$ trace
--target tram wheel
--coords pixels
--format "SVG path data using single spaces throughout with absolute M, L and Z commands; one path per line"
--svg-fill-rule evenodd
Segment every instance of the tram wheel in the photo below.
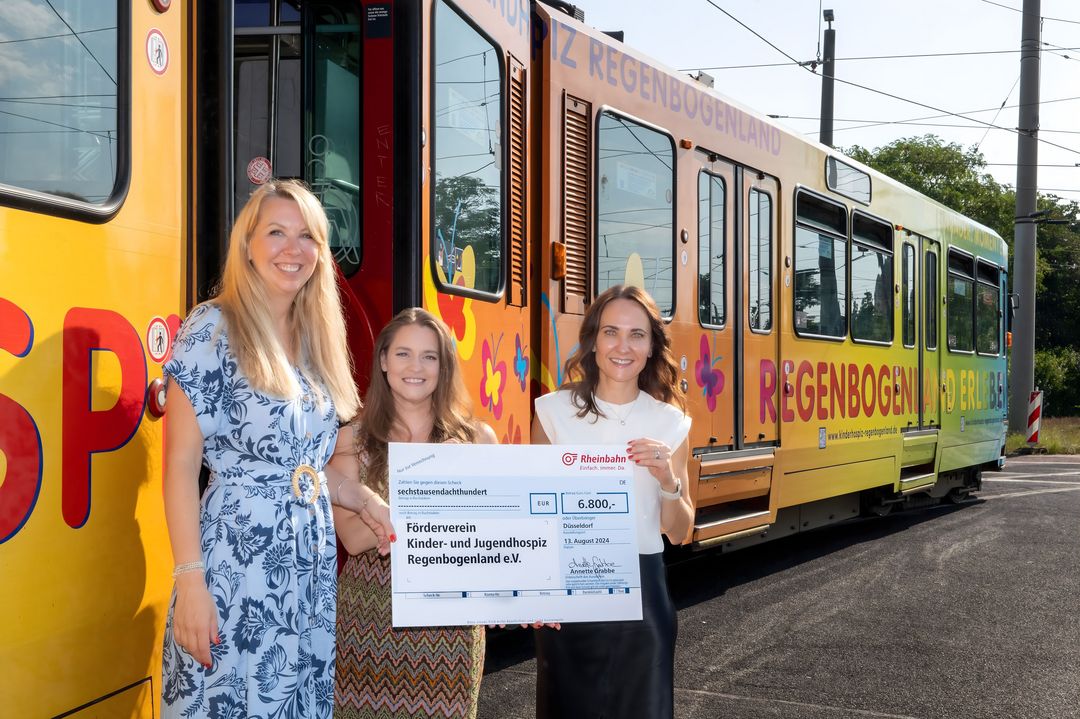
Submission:
M 956 505 L 964 504 L 970 497 L 970 493 L 967 489 L 953 488 L 948 493 L 945 498 L 949 503 Z

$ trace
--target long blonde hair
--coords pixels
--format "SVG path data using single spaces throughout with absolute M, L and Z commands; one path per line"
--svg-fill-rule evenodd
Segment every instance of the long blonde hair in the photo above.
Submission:
M 565 362 L 563 387 L 571 390 L 573 403 L 580 411 L 576 415 L 583 418 L 590 414 L 603 415 L 595 401 L 595 393 L 600 373 L 594 352 L 599 331 L 602 312 L 608 304 L 621 298 L 637 302 L 648 316 L 652 352 L 638 378 L 638 385 L 640 389 L 659 401 L 677 406 L 685 412 L 686 408 L 685 398 L 678 382 L 679 369 L 671 348 L 671 341 L 655 301 L 643 290 L 633 285 L 615 285 L 600 294 L 590 305 L 583 319 L 579 332 L 578 350 Z
M 326 386 L 340 419 L 347 421 L 356 415 L 360 402 L 352 372 L 352 360 L 347 348 L 345 322 L 336 283 L 335 268 L 328 244 L 328 221 L 319 200 L 301 182 L 292 180 L 272 180 L 257 188 L 238 215 L 232 230 L 221 282 L 214 302 L 220 306 L 226 320 L 230 347 L 252 387 L 267 394 L 288 398 L 298 396 L 300 389 L 285 348 L 276 335 L 267 290 L 248 257 L 248 251 L 264 200 L 272 197 L 293 200 L 296 204 L 317 247 L 317 259 L 313 274 L 296 295 L 289 310 L 288 329 L 301 371 L 314 388 Z
M 399 421 L 395 408 L 393 394 L 381 364 L 399 330 L 408 325 L 418 325 L 432 330 L 437 337 L 439 369 L 438 380 L 432 398 L 434 420 L 431 436 L 425 441 L 440 442 L 452 439 L 464 443 L 474 442 L 478 434 L 477 425 L 472 416 L 471 402 L 462 378 L 456 354 L 449 330 L 442 320 L 422 308 L 408 308 L 398 313 L 381 331 L 375 341 L 372 359 L 371 380 L 365 395 L 362 416 L 358 417 L 354 425 L 357 441 L 357 451 L 367 455 L 360 460 L 367 466 L 368 484 L 381 493 L 386 489 L 388 476 L 387 453 L 390 434 Z

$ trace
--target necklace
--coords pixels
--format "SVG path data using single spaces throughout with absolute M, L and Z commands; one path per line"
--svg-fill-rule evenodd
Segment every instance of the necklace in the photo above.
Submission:
M 629 417 L 635 409 L 637 402 L 637 397 L 627 405 L 620 405 L 629 408 L 623 413 L 616 412 L 616 407 L 621 406 L 596 398 L 596 399 L 606 405 L 605 415 L 609 413 L 618 421 L 621 426 L 625 426 Z

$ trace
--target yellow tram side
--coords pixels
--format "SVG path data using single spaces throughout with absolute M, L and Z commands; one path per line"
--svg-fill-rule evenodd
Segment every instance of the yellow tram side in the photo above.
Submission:
M 147 389 L 161 374 L 161 359 L 185 306 L 186 257 L 183 251 L 188 197 L 185 185 L 185 30 L 182 11 L 158 12 L 150 2 L 66 3 L 5 4 L 1 26 L 8 42 L 0 53 L 6 76 L 0 109 L 6 111 L 0 149 L 0 492 L 0 617 L 0 695 L 5 716 L 153 716 L 159 691 L 160 643 L 170 583 L 171 559 L 161 503 L 162 422 L 154 416 Z

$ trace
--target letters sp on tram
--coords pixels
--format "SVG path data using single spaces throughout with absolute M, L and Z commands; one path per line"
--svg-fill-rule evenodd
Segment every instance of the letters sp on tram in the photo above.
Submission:
M 89 520 L 91 508 L 91 455 L 116 450 L 128 443 L 139 427 L 146 402 L 147 362 L 139 334 L 125 317 L 110 310 L 75 307 L 66 311 L 61 332 L 61 377 L 39 377 L 42 383 L 52 383 L 59 379 L 62 408 L 59 437 L 41 433 L 39 421 L 24 406 L 11 397 L 0 393 L 0 451 L 6 458 L 6 470 L 0 488 L 0 544 L 15 536 L 33 514 L 45 472 L 43 446 L 60 442 L 61 511 L 66 525 L 78 529 Z M 10 301 L 0 297 L 0 350 L 16 358 L 16 362 L 34 362 L 35 324 L 31 315 Z M 92 370 L 95 353 L 110 353 L 118 364 L 121 378 L 115 403 L 110 408 L 92 408 Z

